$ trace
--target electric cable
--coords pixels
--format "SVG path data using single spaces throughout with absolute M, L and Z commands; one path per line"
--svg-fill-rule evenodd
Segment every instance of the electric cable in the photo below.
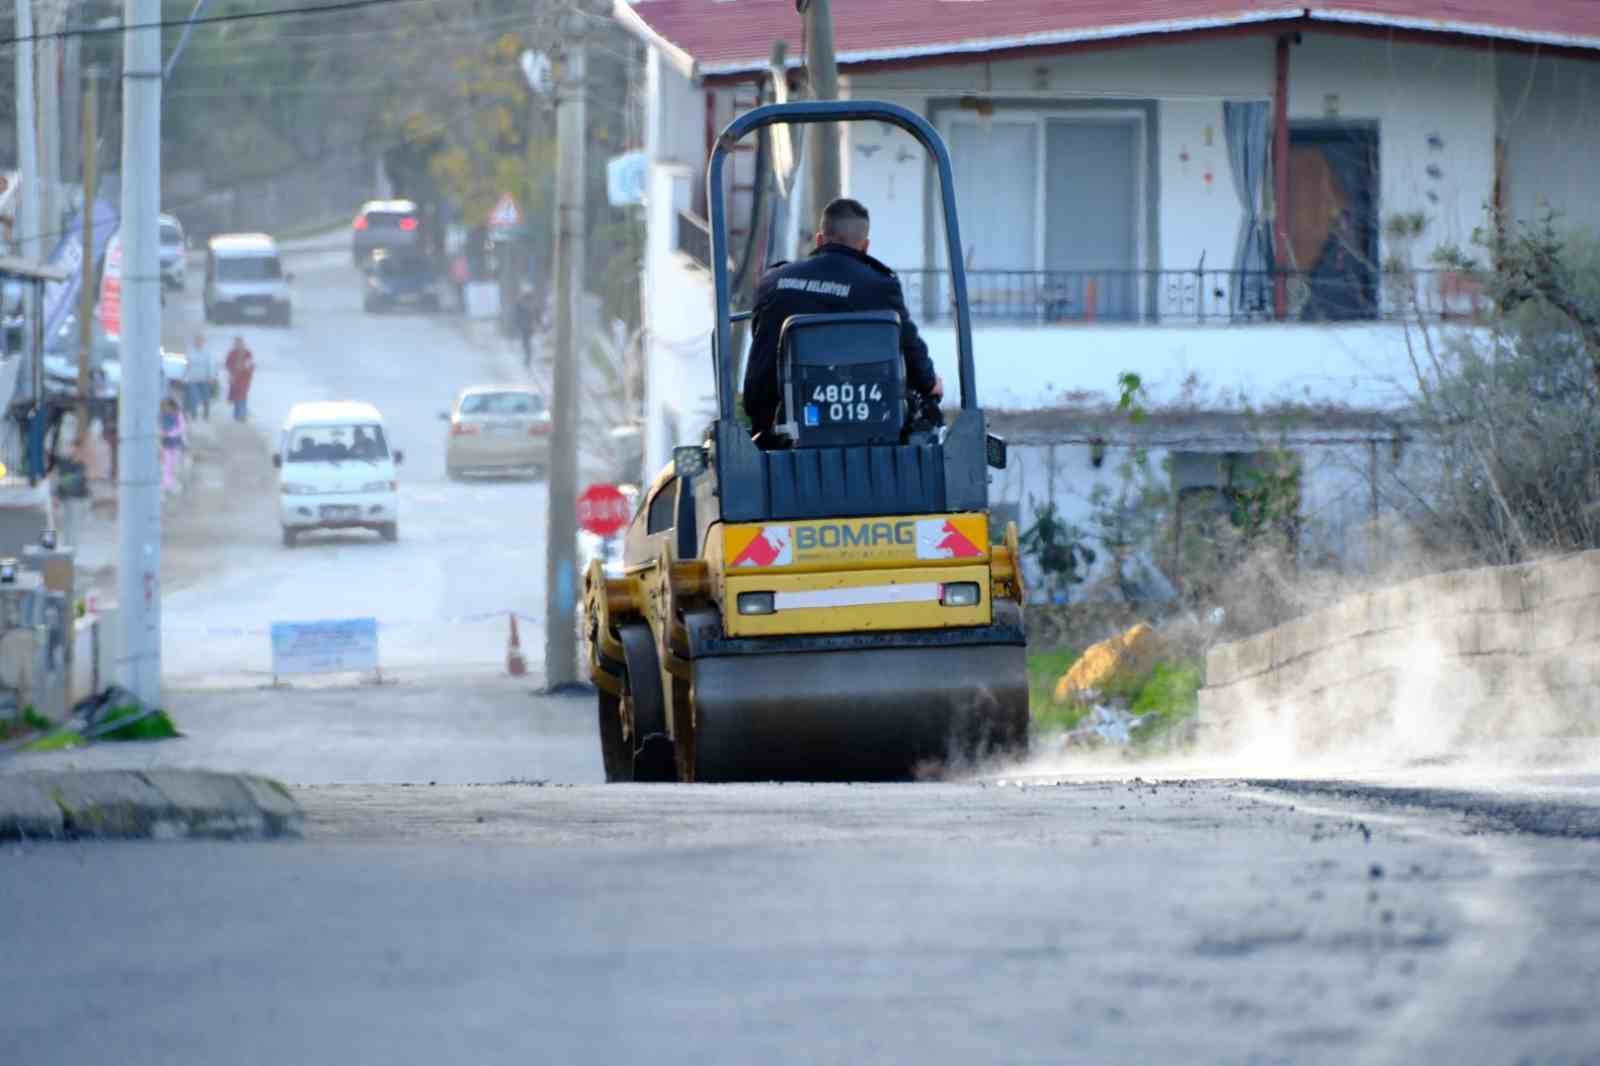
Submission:
M 180 18 L 102 27 L 83 27 L 0 39 L 0 46 L 54 40 L 63 40 L 75 37 L 103 36 L 139 30 L 177 28 L 189 25 L 206 25 L 264 20 L 285 17 L 304 17 L 339 13 L 370 8 L 434 2 L 436 0 L 338 0 L 334 3 L 205 16 L 196 19 Z

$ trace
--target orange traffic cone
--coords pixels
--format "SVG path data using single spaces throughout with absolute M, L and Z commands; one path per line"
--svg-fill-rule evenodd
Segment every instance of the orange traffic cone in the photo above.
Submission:
M 527 672 L 526 660 L 520 645 L 516 616 L 513 612 L 509 615 L 510 623 L 509 638 L 507 652 L 507 669 L 511 676 L 523 676 Z

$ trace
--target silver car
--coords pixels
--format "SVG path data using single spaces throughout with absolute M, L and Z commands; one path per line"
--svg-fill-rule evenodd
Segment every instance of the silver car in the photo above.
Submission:
M 162 214 L 159 218 L 159 256 L 162 279 L 169 289 L 183 290 L 186 283 L 186 262 L 188 250 L 188 242 L 180 223 L 172 215 Z
M 450 423 L 446 447 L 446 469 L 449 477 L 456 478 L 466 473 L 532 470 L 541 475 L 548 466 L 551 416 L 544 397 L 533 390 L 514 386 L 483 385 L 466 388 L 458 396 L 451 410 L 440 417 Z

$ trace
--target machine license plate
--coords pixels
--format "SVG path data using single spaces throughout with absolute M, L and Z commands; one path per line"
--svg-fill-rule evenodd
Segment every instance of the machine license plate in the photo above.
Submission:
M 519 427 L 512 425 L 495 425 L 488 428 L 488 435 L 500 437 L 509 437 L 518 435 L 519 431 Z
M 245 314 L 249 316 L 260 316 L 265 315 L 268 309 L 266 305 L 262 304 L 251 303 L 243 305 L 242 309 Z
M 858 430 L 870 427 L 877 435 L 897 436 L 902 421 L 901 394 L 890 369 L 881 364 L 800 367 L 798 386 L 799 420 L 804 427 L 826 429 L 851 427 Z
M 325 505 L 320 508 L 320 516 L 326 520 L 351 520 L 359 517 L 361 508 L 351 505 Z

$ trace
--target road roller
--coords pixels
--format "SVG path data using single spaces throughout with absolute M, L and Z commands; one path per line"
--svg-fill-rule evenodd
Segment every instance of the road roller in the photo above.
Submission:
M 1028 722 L 1022 577 L 1015 524 L 996 529 L 988 505 L 989 469 L 1005 466 L 1005 441 L 989 433 L 977 398 L 970 320 L 950 160 L 940 136 L 922 117 L 897 105 L 868 101 L 814 101 L 763 106 L 734 119 L 714 144 L 707 173 L 715 311 L 713 351 L 718 413 L 700 443 L 678 448 L 642 497 L 625 535 L 622 573 L 608 575 L 598 559 L 585 573 L 585 651 L 598 696 L 598 727 L 608 781 L 891 780 L 1027 750 Z M 847 121 L 887 122 L 909 132 L 926 150 L 938 178 L 951 266 L 948 289 L 958 333 L 959 409 L 929 413 L 906 388 L 898 317 L 892 310 L 796 315 L 785 321 L 779 346 L 781 409 L 774 434 L 758 443 L 738 417 L 732 324 L 750 314 L 731 308 L 723 168 L 736 143 L 769 124 Z

